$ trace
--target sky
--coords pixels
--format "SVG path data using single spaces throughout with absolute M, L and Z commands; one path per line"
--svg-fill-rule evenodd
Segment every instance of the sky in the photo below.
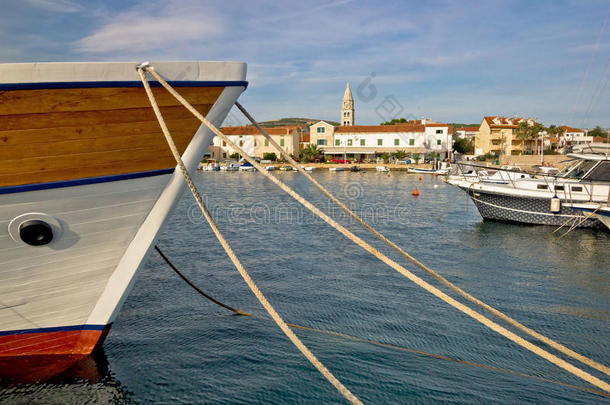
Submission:
M 535 117 L 544 124 L 568 125 L 578 127 L 610 126 L 610 1 L 579 0 L 571 1 L 360 1 L 356 0 L 310 1 L 96 0 L 2 0 L 0 19 L 0 62 L 194 60 L 226 60 L 247 62 L 249 87 L 239 99 L 259 121 L 288 117 L 304 117 L 340 121 L 342 97 L 348 80 L 354 96 L 356 124 L 375 125 L 392 118 L 428 118 L 442 122 L 480 123 L 485 115 Z M 232 111 L 229 123 L 245 123 L 239 112 Z

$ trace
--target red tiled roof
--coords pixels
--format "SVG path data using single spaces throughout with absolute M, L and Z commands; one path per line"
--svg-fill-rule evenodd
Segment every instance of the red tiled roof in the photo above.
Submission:
M 479 127 L 463 127 L 459 128 L 456 128 L 456 131 L 476 132 L 479 130 Z
M 252 126 L 240 126 L 238 127 L 227 127 L 221 128 L 221 132 L 226 135 L 259 135 L 260 133 L 256 127 Z M 288 134 L 294 131 L 298 127 L 294 126 L 284 126 L 282 127 L 263 127 L 268 134 L 273 135 L 277 135 Z
M 335 133 L 377 133 L 400 132 L 425 132 L 425 127 L 420 124 L 404 124 L 385 125 L 371 126 L 360 125 L 352 126 L 341 126 L 335 127 Z
M 563 128 L 565 132 L 577 132 L 584 133 L 584 131 L 580 129 L 573 128 L 565 125 L 560 126 Z
M 503 128 L 517 128 L 519 122 L 527 119 L 519 117 L 513 117 L 491 116 L 485 116 L 484 119 L 490 127 Z M 500 124 L 493 123 L 495 118 L 500 121 Z
M 447 127 L 448 125 L 449 124 L 439 123 L 426 123 L 425 126 L 428 127 Z
M 609 142 L 608 138 L 605 138 L 600 136 L 596 136 L 593 138 L 593 142 L 598 143 L 607 143 Z

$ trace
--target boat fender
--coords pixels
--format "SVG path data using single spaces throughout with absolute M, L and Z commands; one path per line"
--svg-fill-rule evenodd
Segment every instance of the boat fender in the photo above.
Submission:
M 561 202 L 557 195 L 555 195 L 551 198 L 550 203 L 550 211 L 553 213 L 559 213 L 561 209 Z

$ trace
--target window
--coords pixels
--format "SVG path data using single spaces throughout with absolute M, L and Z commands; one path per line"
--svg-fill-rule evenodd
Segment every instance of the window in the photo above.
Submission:
M 343 124 L 344 125 L 348 125 L 348 121 L 344 121 Z
M 555 191 L 564 191 L 564 186 L 562 185 L 558 185 L 554 187 Z
M 243 140 L 240 140 L 239 142 L 239 146 L 242 147 L 244 143 Z
M 227 153 L 223 153 L 223 158 L 226 158 L 227 157 Z
M 441 140 L 439 139 L 437 139 L 437 145 L 441 146 L 439 145 L 441 145 Z
M 586 180 L 607 182 L 610 181 L 610 162 L 602 162 L 588 173 L 585 178 Z
M 537 187 L 537 189 L 548 189 L 548 186 L 545 184 L 538 184 Z
M 318 127 L 317 129 L 317 133 L 325 133 L 325 128 L 323 127 Z
M 399 140 L 400 139 L 396 138 L 394 140 L 394 145 L 397 146 L 399 145 Z
M 227 145 L 225 140 L 224 142 L 223 140 L 222 145 L 224 147 Z
M 269 146 L 269 140 L 267 139 L 265 139 L 264 144 L 264 146 Z
M 336 139 L 335 142 L 335 146 L 340 146 L 340 142 L 341 143 L 339 139 Z
M 284 147 L 283 146 L 285 145 L 285 141 L 283 137 L 280 139 L 280 146 Z
M 583 188 L 580 186 L 572 186 L 571 189 L 574 192 L 582 192 Z
M 414 146 L 414 139 L 409 139 L 409 146 Z
M 352 139 L 348 139 L 347 142 L 347 146 L 352 146 Z
M 257 147 L 255 146 L 257 146 L 257 142 L 255 138 L 254 140 L 253 142 L 253 146 Z
M 436 134 L 442 134 L 443 132 L 443 130 L 441 129 L 437 129 L 436 132 Z
M 317 145 L 323 146 L 326 145 L 326 140 L 324 139 L 318 139 L 317 141 Z
M 383 139 L 378 139 L 377 141 L 377 145 L 380 146 L 384 145 L 383 144 Z
M 365 146 L 365 139 L 360 139 L 360 146 Z

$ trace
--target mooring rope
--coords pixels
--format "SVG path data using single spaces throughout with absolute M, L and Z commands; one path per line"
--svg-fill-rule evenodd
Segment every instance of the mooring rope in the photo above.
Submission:
M 166 140 L 188 186 L 200 209 L 223 248 L 247 284 L 261 304 L 284 333 L 310 362 L 347 400 L 353 404 L 362 404 L 362 402 L 343 385 L 317 358 L 301 341 L 288 326 L 267 300 L 247 272 L 220 231 L 204 203 L 187 170 L 183 162 L 179 152 L 166 125 L 146 77 L 144 71 L 152 69 L 144 65 L 139 65 L 137 69 L 151 104 Z
M 610 398 L 610 394 L 593 388 L 576 385 L 520 372 L 474 362 L 468 361 L 398 345 L 351 335 L 345 333 L 310 327 L 298 324 L 287 322 L 287 325 L 291 327 L 354 341 L 406 352 L 464 365 L 471 366 L 488 370 L 527 378 L 568 387 Z M 197 286 L 176 267 L 156 244 L 155 249 L 170 268 L 193 289 L 198 293 L 215 304 L 231 311 L 236 315 L 240 315 L 250 317 L 261 320 L 271 321 L 270 318 L 243 311 L 232 307 L 212 297 Z
M 393 260 L 388 257 L 340 224 L 316 207 L 274 176 L 269 173 L 259 164 L 212 124 L 175 90 L 150 66 L 140 67 L 140 69 L 145 68 L 159 83 L 217 136 L 242 156 L 263 175 L 301 204 L 353 242 L 385 263 L 392 268 L 432 294 L 491 329 L 515 343 L 576 376 L 610 393 L 610 384 L 582 370 L 562 359 L 535 345 L 496 323 L 453 298 L 414 274 Z M 146 80 L 142 71 L 140 74 L 144 81 Z
M 576 228 L 589 219 L 593 217 L 602 206 L 600 204 L 596 209 L 589 213 L 583 213 L 583 218 L 575 217 L 575 221 L 566 232 L 561 235 L 557 238 L 557 240 L 561 239 Z
M 343 210 L 347 214 L 376 237 L 428 274 L 447 287 L 456 292 L 466 299 L 513 326 L 518 329 L 561 352 L 591 367 L 610 375 L 610 368 L 574 351 L 522 324 L 509 316 L 478 299 L 449 281 L 437 272 L 424 264 L 411 255 L 367 223 L 359 216 L 338 199 L 308 173 L 282 148 L 272 138 L 254 119 L 240 103 L 236 102 L 236 106 L 286 160 L 301 173 L 317 188 L 326 196 Z M 471 182 L 466 193 L 467 194 L 471 191 L 475 183 Z

